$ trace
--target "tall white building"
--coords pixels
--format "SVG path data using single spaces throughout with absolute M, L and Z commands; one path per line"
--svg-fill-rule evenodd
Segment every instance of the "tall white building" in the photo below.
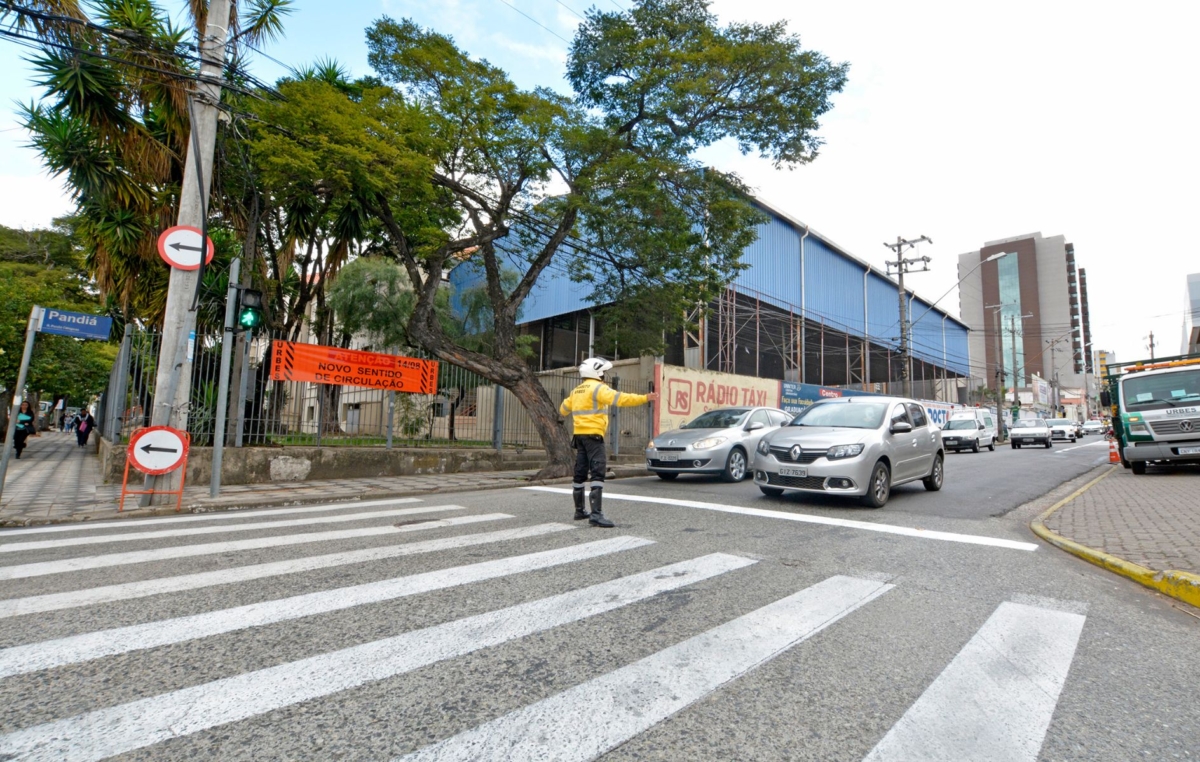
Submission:
M 1200 273 L 1195 273 L 1187 276 L 1186 283 L 1186 293 L 1181 354 L 1200 353 Z

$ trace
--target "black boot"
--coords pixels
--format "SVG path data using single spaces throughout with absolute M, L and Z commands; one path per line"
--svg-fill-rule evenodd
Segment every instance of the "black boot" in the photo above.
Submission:
M 583 520 L 589 518 L 589 513 L 585 510 L 584 503 L 584 492 L 582 487 L 572 490 L 575 510 L 573 520 Z
M 589 495 L 589 500 L 591 511 L 589 518 L 589 525 L 605 528 L 612 528 L 616 525 L 605 517 L 602 512 L 602 489 L 597 487 L 593 487 Z

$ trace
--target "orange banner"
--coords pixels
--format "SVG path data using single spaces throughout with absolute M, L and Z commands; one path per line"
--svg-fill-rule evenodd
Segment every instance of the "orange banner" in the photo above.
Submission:
M 438 362 L 385 354 L 274 340 L 272 344 L 271 380 L 306 381 L 326 384 L 368 387 L 394 391 L 434 395 L 437 390 Z

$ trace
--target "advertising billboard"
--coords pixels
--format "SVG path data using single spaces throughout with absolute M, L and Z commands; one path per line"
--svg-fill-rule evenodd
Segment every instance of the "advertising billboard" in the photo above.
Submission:
M 656 389 L 660 390 L 661 399 L 657 407 L 658 416 L 655 422 L 655 434 L 674 429 L 710 410 L 734 406 L 757 406 L 780 407 L 780 381 L 658 364 L 656 370 Z

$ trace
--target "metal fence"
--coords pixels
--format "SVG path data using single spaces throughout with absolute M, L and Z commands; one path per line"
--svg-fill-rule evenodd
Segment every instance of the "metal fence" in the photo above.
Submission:
M 424 395 L 391 392 L 375 389 L 270 379 L 272 336 L 236 341 L 230 385 L 225 446 L 288 446 L 469 447 L 524 450 L 541 448 L 541 440 L 530 416 L 512 393 L 467 370 L 439 360 L 438 394 Z M 102 399 L 101 434 L 113 442 L 127 441 L 132 432 L 151 423 L 160 336 L 154 332 L 128 330 Z M 196 337 L 187 425 L 194 446 L 212 446 L 220 381 L 221 335 Z M 649 406 L 613 409 L 608 439 L 613 453 L 635 452 L 646 445 L 653 432 Z M 542 373 L 539 377 L 556 407 L 580 381 L 573 372 Z M 650 383 L 636 383 L 609 378 L 610 386 L 625 392 L 647 393 Z

